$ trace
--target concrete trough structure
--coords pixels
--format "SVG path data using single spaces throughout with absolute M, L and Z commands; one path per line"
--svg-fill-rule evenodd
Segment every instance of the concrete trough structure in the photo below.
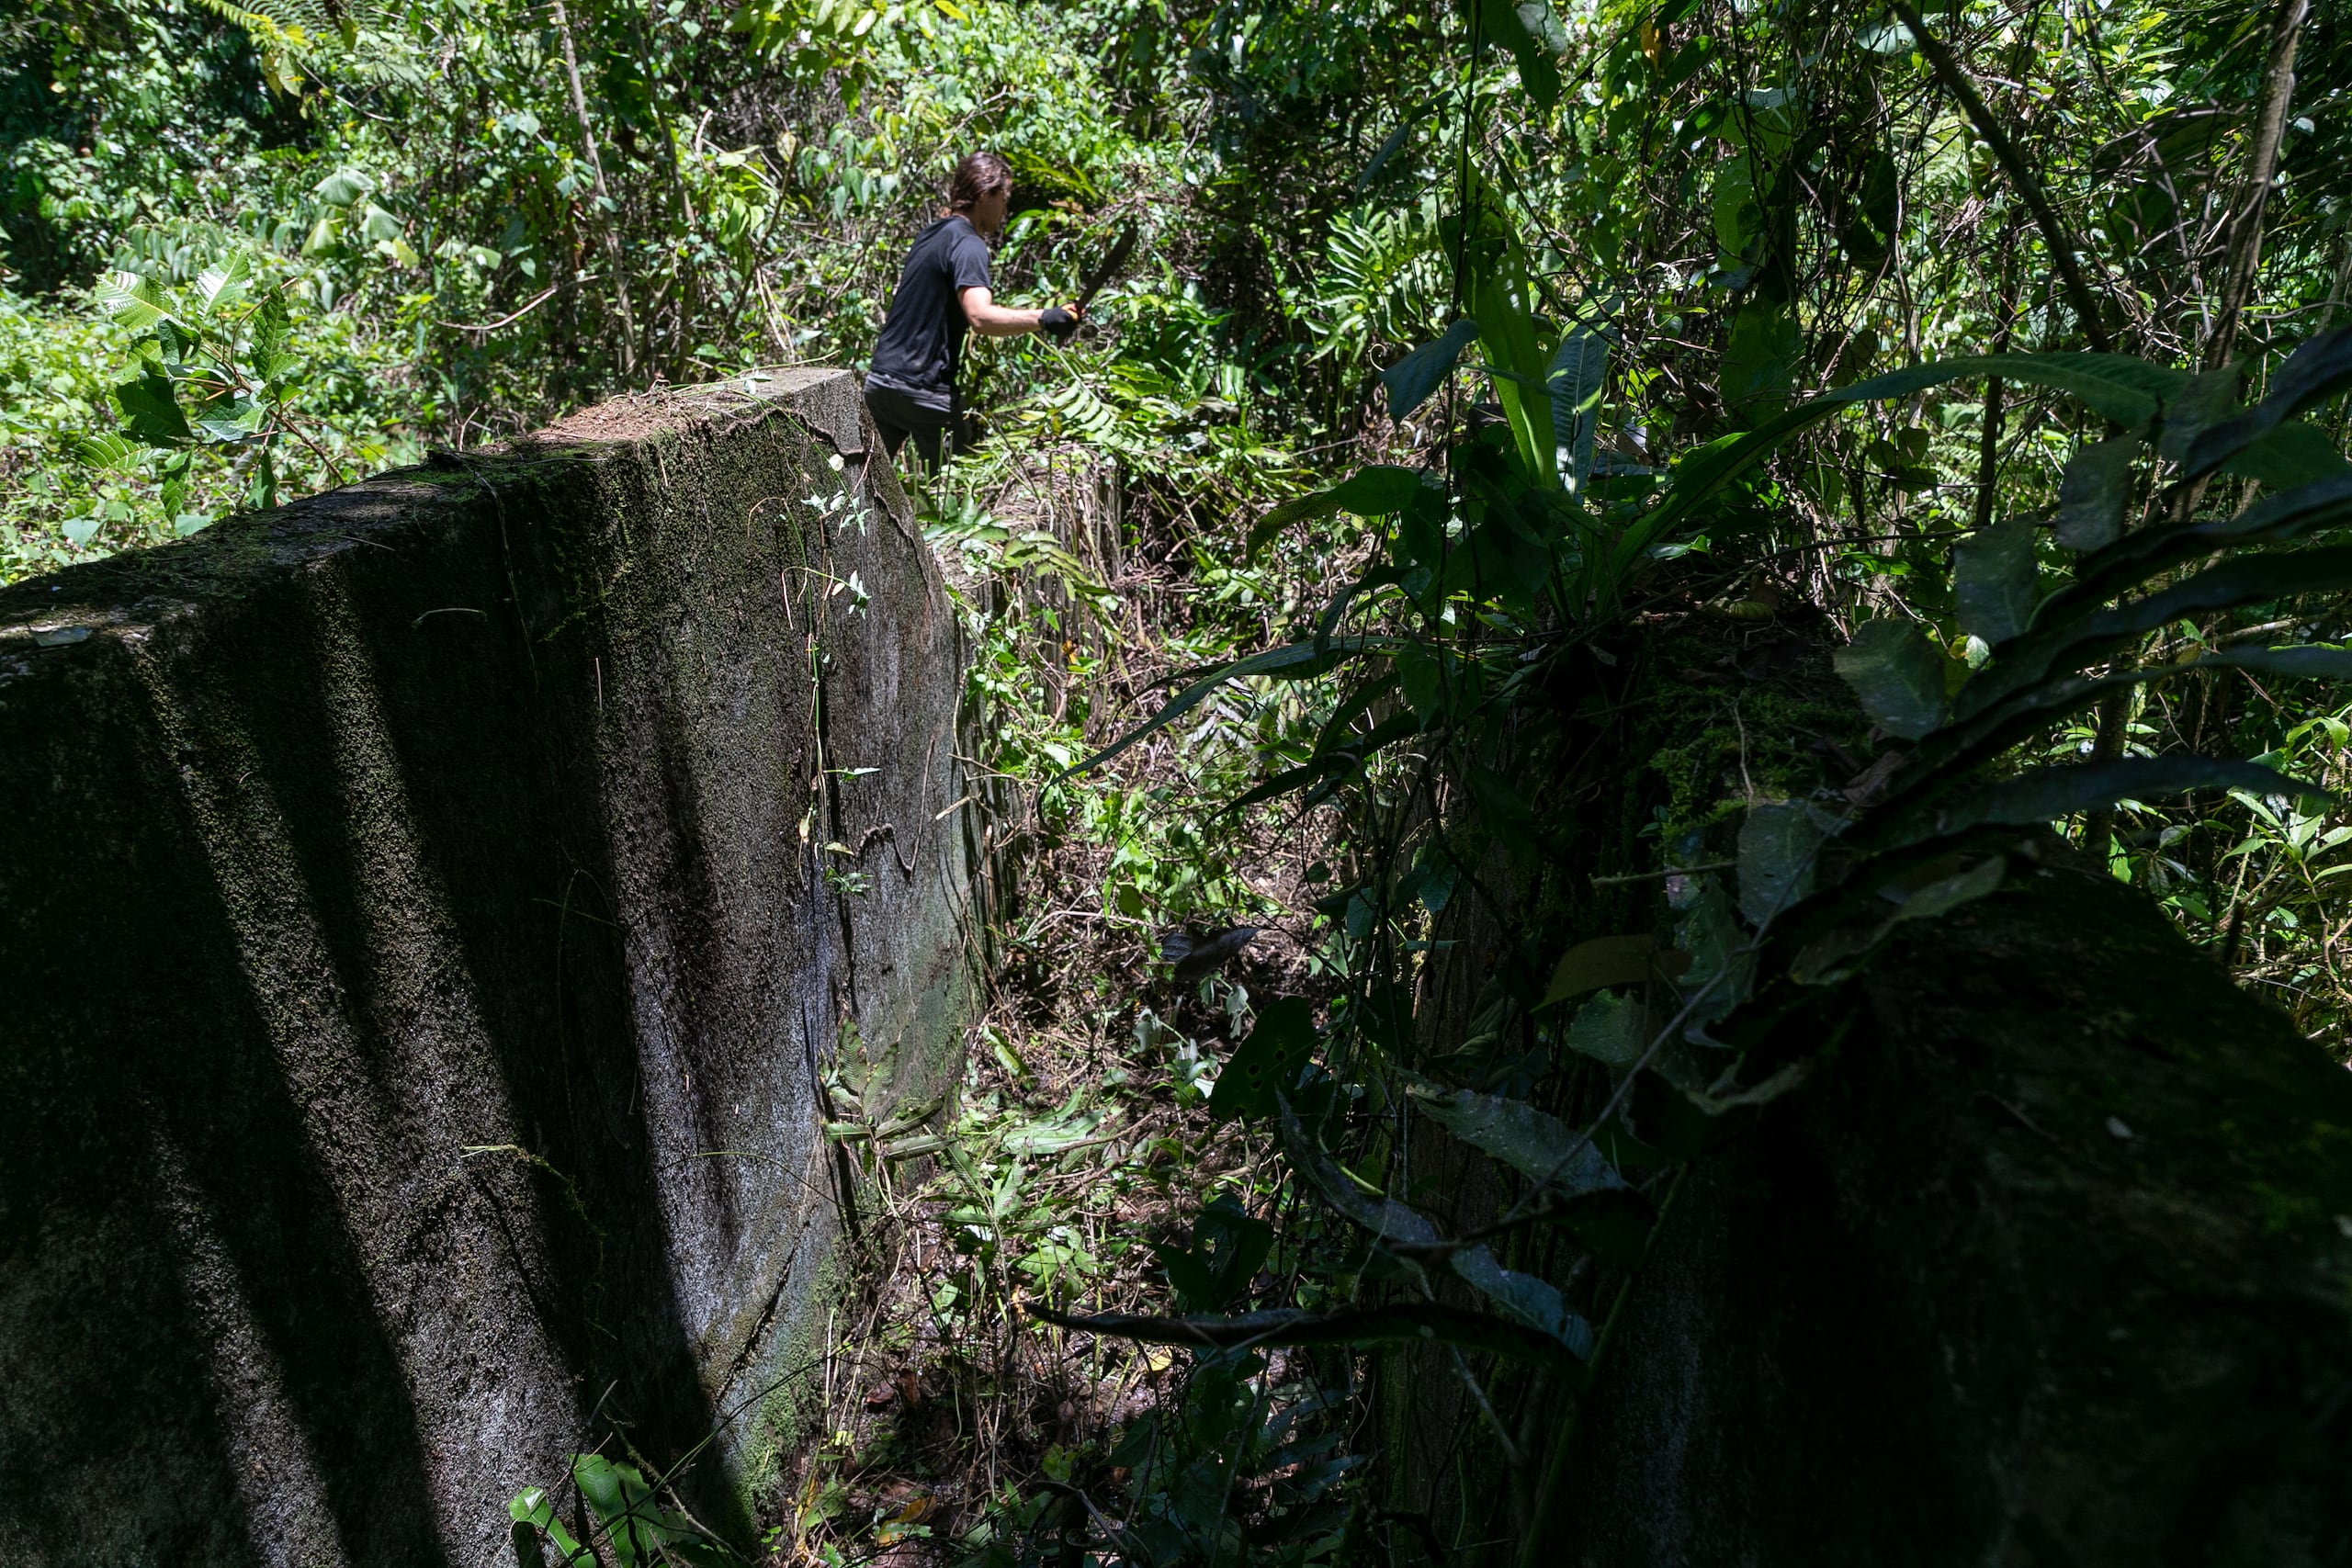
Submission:
M 876 1102 L 947 1082 L 965 979 L 959 917 L 971 863 L 956 753 L 965 650 L 956 611 L 844 372 L 792 370 L 604 405 L 497 456 L 452 456 L 140 552 L 0 590 L 0 1561 L 10 1564 L 481 1564 L 501 1550 L 507 1499 L 620 1419 L 650 1461 L 669 1464 L 717 1428 L 685 1485 L 699 1515 L 731 1534 L 749 1531 L 748 1492 L 789 1446 L 815 1365 L 842 1217 L 819 1075 L 837 1054 Z

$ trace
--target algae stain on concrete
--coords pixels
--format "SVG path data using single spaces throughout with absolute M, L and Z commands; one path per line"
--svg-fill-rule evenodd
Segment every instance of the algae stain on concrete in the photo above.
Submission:
M 371 481 L 153 552 L 0 591 L 0 803 L 17 825 L 0 852 L 0 951 L 11 960 L 0 1089 L 16 1094 L 31 1134 L 0 1148 L 0 1466 L 29 1481 L 0 1501 L 0 1558 L 13 1562 L 458 1562 L 494 1550 L 511 1493 L 555 1476 L 601 1406 L 659 1463 L 721 1431 L 690 1490 L 705 1517 L 745 1528 L 747 1490 L 787 1452 L 839 1253 L 813 1078 L 845 1030 L 900 1043 L 902 1083 L 944 1079 L 957 1032 L 967 834 L 933 815 L 965 795 L 955 771 L 963 651 L 937 571 L 885 469 L 869 475 L 855 383 L 839 372 L 796 372 L 589 412 L 507 456 Z M 868 513 L 865 528 L 830 527 L 808 502 L 843 492 Z M 851 846 L 857 881 L 826 878 L 825 843 Z M 850 615 L 826 589 L 854 575 L 871 601 Z M 876 770 L 828 782 L 821 756 Z M 77 640 L 26 635 L 55 624 L 92 628 Z

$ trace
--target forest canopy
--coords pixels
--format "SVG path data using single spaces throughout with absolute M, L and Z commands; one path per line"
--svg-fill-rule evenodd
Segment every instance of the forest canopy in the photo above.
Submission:
M 1474 1513 L 1376 1516 L 1359 1475 L 1354 1373 L 1276 1393 L 1268 1350 L 1436 1338 L 1476 1357 L 1589 1366 L 1683 1158 L 1682 1132 L 1792 1093 L 1808 1069 L 1763 1050 L 1764 1023 L 1862 971 L 1901 931 L 2000 893 L 2047 851 L 2110 873 L 2341 1062 L 2352 1059 L 2346 905 L 2352 486 L 2343 389 L 2352 384 L 2352 38 L 2341 7 L 2193 0 L 48 0 L 0 25 L 0 582 L 198 535 L 238 514 L 444 452 L 487 448 L 603 398 L 779 365 L 865 365 L 902 259 L 963 152 L 993 149 L 1015 172 L 995 295 L 1031 307 L 1069 299 L 1128 227 L 1142 238 L 1076 342 L 974 341 L 962 392 L 989 437 L 918 495 L 930 541 L 1007 592 L 972 606 L 989 772 L 1016 794 L 1023 900 L 1005 912 L 945 1214 L 970 1265 L 924 1299 L 958 1333 L 1014 1333 L 1016 1296 L 1073 1330 L 1193 1346 L 1197 1375 L 1151 1417 L 1162 1449 L 1005 1416 L 1027 1457 L 972 1547 L 1090 1529 L 1136 1562 L 1310 1562 L 1364 1542 L 1476 1540 Z M 1504 1479 L 1495 1514 L 1532 1552 L 1545 1525 L 1548 1427 L 1465 1365 L 1467 1445 Z M 1493 1213 L 1442 1235 L 1406 1156 L 1430 1126 L 1471 1153 Z M 763 1522 L 842 1562 L 855 1482 L 842 1468 Z M 1102 1144 L 1100 1193 L 1026 1188 L 1032 1159 Z M 1121 497 L 1107 547 L 1070 535 L 1072 478 Z M 1146 1191 L 1161 1229 L 1120 1239 L 1109 1203 Z M 1122 1495 L 1117 1528 L 1069 1500 Z

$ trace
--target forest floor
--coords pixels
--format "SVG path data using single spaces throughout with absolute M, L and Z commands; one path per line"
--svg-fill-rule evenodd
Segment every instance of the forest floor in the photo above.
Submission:
M 1250 1028 L 1252 998 L 1316 988 L 1309 843 L 1237 816 L 1177 839 L 1174 869 L 1165 840 L 1141 844 L 1134 817 L 1052 801 L 1051 775 L 1008 758 L 1001 738 L 1029 731 L 1099 746 L 1156 704 L 1154 694 L 1198 660 L 1199 648 L 1162 630 L 1193 619 L 1184 541 L 1141 519 L 1142 549 L 1113 563 L 1091 558 L 1084 512 L 1024 460 L 994 476 L 988 516 L 1056 537 L 1070 555 L 978 585 L 991 632 L 1014 642 L 1024 671 L 1063 666 L 1064 679 L 998 693 L 1000 755 L 977 760 L 997 784 L 991 841 L 1005 848 L 992 911 L 974 913 L 979 1004 L 965 1029 L 963 1078 L 944 1107 L 908 1106 L 878 1125 L 836 1124 L 860 1172 L 864 1205 L 848 1274 L 859 1283 L 834 1309 L 816 1437 L 771 1501 L 764 1562 L 779 1564 L 962 1561 L 1014 1532 L 1032 1538 L 1080 1519 L 1074 1477 L 1108 1495 L 1126 1482 L 1116 1444 L 1180 1386 L 1184 1358 L 1169 1348 L 1065 1332 L 1023 1312 L 1029 1302 L 1103 1314 L 1166 1311 L 1170 1292 L 1154 1246 L 1182 1249 L 1193 1213 L 1219 1198 L 1260 1212 L 1277 1187 L 1267 1137 L 1213 1119 L 1206 1105 L 1221 1059 Z M 1114 777 L 1084 783 L 1093 800 L 1148 798 L 1159 818 L 1216 809 L 1202 767 L 1209 734 L 1235 717 L 1217 710 L 1125 755 Z M 1167 941 L 1234 929 L 1196 914 L 1247 889 L 1255 935 L 1214 973 L 1179 984 Z M 1147 876 L 1248 868 L 1178 904 L 1197 917 L 1176 921 L 1119 892 L 1143 860 Z M 1126 615 L 1068 592 L 1090 570 Z M 834 1077 L 836 1103 L 859 1104 L 858 1086 Z M 1090 679 L 1091 703 L 1073 706 L 1072 687 Z

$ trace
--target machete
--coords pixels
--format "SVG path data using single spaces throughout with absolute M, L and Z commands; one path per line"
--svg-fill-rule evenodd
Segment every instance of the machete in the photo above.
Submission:
M 1076 300 L 1076 310 L 1082 312 L 1097 294 L 1123 267 L 1134 252 L 1137 237 L 1136 222 L 1131 218 L 1124 224 L 1119 236 L 1109 254 L 1087 277 Z

